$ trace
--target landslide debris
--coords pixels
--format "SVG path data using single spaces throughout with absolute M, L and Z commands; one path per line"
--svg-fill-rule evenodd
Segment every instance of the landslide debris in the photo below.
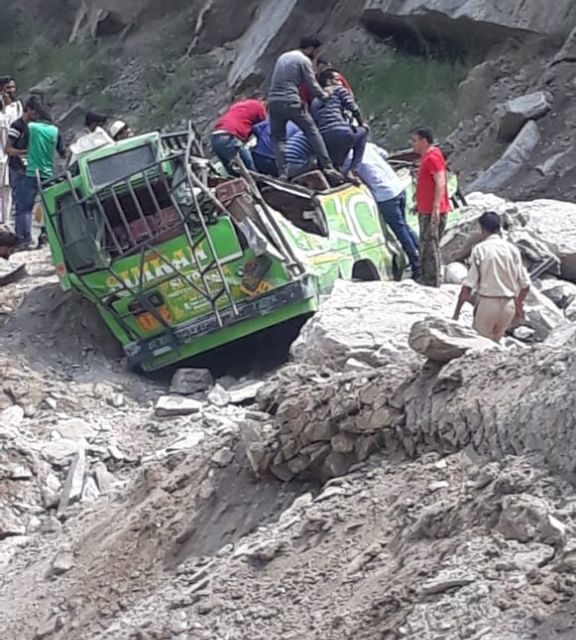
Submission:
M 297 360 L 258 381 L 215 378 L 209 371 L 189 368 L 152 381 L 127 373 L 119 359 L 109 359 L 99 348 L 74 300 L 59 300 L 45 252 L 26 255 L 28 276 L 2 287 L 2 329 L 0 339 L 0 625 L 7 640 L 152 640 L 256 640 L 264 638 L 358 640 L 565 639 L 574 635 L 574 599 L 576 560 L 576 494 L 573 487 L 572 422 L 576 362 L 573 357 L 574 329 L 568 318 L 574 295 L 568 282 L 547 275 L 541 288 L 563 321 L 548 329 L 547 341 L 534 346 L 509 338 L 500 349 L 484 349 L 469 330 L 448 323 L 458 287 L 423 292 L 410 283 L 341 283 L 316 317 L 309 322 L 293 350 Z M 540 237 L 533 210 L 523 232 L 567 265 L 570 247 L 546 242 L 547 230 Z M 61 303 L 65 340 L 59 340 L 53 319 L 54 302 Z M 409 344 L 413 325 L 428 342 L 415 354 Z M 460 235 L 472 223 L 465 215 Z

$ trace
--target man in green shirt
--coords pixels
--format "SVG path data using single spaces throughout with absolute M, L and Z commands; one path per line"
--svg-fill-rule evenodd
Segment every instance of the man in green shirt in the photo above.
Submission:
M 58 128 L 51 122 L 48 114 L 43 110 L 39 112 L 40 120 L 29 123 L 27 128 L 28 140 L 26 151 L 26 161 L 25 174 L 20 177 L 16 190 L 16 215 L 21 221 L 21 232 L 18 238 L 18 249 L 28 249 L 31 243 L 32 219 L 33 209 L 39 189 L 39 182 L 52 178 L 54 174 L 54 161 L 56 152 L 65 159 L 65 148 Z M 43 226 L 39 240 L 39 248 L 45 243 L 45 231 Z

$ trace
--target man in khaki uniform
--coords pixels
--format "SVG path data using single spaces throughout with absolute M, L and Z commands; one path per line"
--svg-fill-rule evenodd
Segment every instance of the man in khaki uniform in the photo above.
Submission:
M 478 295 L 474 319 L 474 329 L 483 336 L 499 342 L 513 321 L 523 316 L 523 303 L 530 288 L 530 278 L 523 264 L 519 250 L 501 236 L 501 221 L 499 215 L 493 212 L 485 212 L 479 219 L 482 241 L 473 248 L 471 255 L 471 263 L 468 275 L 463 284 L 454 315 L 454 319 L 458 320 L 463 306 L 470 298 L 474 290 Z

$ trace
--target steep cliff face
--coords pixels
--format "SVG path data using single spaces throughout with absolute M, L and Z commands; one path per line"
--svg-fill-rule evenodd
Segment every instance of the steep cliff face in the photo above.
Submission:
M 365 18 L 384 31 L 393 32 L 400 27 L 420 29 L 424 34 L 434 34 L 448 26 L 451 20 L 458 21 L 458 27 L 468 31 L 473 28 L 480 35 L 481 30 L 491 32 L 493 38 L 501 37 L 510 31 L 523 30 L 550 36 L 567 33 L 576 22 L 576 7 L 571 0 L 558 0 L 548 5 L 539 0 L 366 0 L 364 10 Z
M 573 170 L 564 171 L 571 155 L 564 121 L 575 121 L 565 94 L 572 94 L 571 69 L 573 44 L 568 40 L 568 53 L 552 68 L 557 53 L 572 28 L 576 27 L 576 6 L 572 0 L 558 0 L 544 9 L 542 0 L 313 0 L 228 0 L 42 0 L 9 0 L 0 9 L 0 22 L 14 24 L 17 52 L 2 56 L 4 44 L 0 41 L 0 66 L 17 73 L 25 86 L 50 76 L 54 108 L 65 128 L 73 128 L 86 108 L 95 108 L 126 117 L 138 128 L 178 125 L 192 117 L 201 129 L 207 128 L 224 106 L 236 96 L 264 87 L 277 54 L 296 45 L 302 33 L 319 33 L 326 43 L 328 53 L 339 66 L 352 62 L 348 69 L 357 85 L 372 85 L 362 96 L 375 107 L 373 132 L 381 143 L 396 145 L 405 135 L 392 136 L 395 118 L 405 120 L 410 106 L 425 97 L 412 90 L 419 74 L 427 90 L 444 96 L 445 125 L 463 122 L 453 138 L 455 166 L 471 181 L 504 151 L 496 137 L 497 105 L 536 89 L 551 89 L 554 99 L 550 114 L 539 124 L 545 135 L 526 166 L 533 176 L 527 186 L 522 174 L 506 186 L 506 196 L 525 197 L 525 187 L 555 197 L 571 197 Z M 390 92 L 390 71 L 380 73 L 396 48 L 426 56 L 398 68 L 398 74 L 413 81 L 400 89 L 397 99 L 378 111 Z M 461 88 L 458 101 L 454 89 L 464 76 L 455 71 L 446 89 L 442 70 L 432 79 L 427 65 L 431 55 L 465 62 L 469 66 L 479 64 Z M 551 157 L 560 158 L 562 178 L 558 183 L 558 168 L 543 177 L 538 169 Z

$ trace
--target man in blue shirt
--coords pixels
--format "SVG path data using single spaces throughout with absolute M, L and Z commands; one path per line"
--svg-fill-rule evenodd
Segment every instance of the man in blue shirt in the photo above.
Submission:
M 270 121 L 267 117 L 267 119 L 253 126 L 252 131 L 257 139 L 257 143 L 251 150 L 252 157 L 256 170 L 260 173 L 277 177 L 279 173 L 276 163 L 276 155 L 273 141 L 271 135 Z M 292 122 L 288 121 L 286 128 L 286 137 L 289 139 L 301 130 Z
M 385 151 L 374 144 L 368 143 L 365 148 L 362 160 L 355 170 L 363 183 L 368 187 L 377 203 L 382 220 L 389 226 L 400 243 L 410 262 L 412 273 L 412 278 L 416 280 L 420 278 L 421 272 L 418 247 L 419 243 L 418 237 L 414 230 L 408 225 L 406 218 L 406 186 L 386 160 L 387 155 Z M 349 157 L 345 166 L 350 166 L 352 162 L 352 152 Z

